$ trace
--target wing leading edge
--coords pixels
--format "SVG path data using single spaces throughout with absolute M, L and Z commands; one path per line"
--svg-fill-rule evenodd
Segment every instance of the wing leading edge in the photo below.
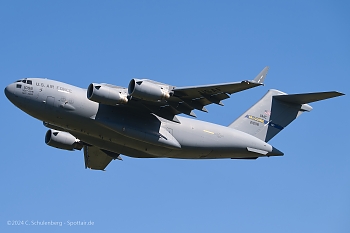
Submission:
M 193 110 L 198 110 L 208 112 L 205 106 L 214 103 L 223 106 L 222 100 L 229 98 L 231 94 L 262 85 L 268 71 L 269 67 L 265 67 L 253 80 L 247 80 L 240 82 L 225 83 L 219 84 L 195 86 L 181 87 L 171 87 L 172 95 L 167 100 L 155 102 L 135 99 L 132 102 L 140 104 L 149 111 L 159 116 L 172 121 L 178 122 L 176 115 L 182 113 L 196 118 L 196 116 Z

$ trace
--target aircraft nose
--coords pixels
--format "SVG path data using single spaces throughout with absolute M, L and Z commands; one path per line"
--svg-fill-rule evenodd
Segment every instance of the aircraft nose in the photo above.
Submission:
M 6 87 L 4 91 L 7 98 L 9 98 L 9 96 L 11 93 L 11 89 L 10 85 Z
M 13 84 L 11 84 L 7 86 L 4 91 L 7 98 L 11 101 L 15 95 L 14 92 L 14 88 Z

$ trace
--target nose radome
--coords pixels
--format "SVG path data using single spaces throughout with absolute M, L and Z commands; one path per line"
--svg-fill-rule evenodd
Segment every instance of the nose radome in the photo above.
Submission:
M 10 93 L 11 93 L 10 89 L 10 85 L 6 87 L 4 91 L 7 98 L 9 98 Z
M 4 90 L 6 97 L 11 101 L 13 99 L 14 95 L 14 84 L 11 84 L 7 86 Z

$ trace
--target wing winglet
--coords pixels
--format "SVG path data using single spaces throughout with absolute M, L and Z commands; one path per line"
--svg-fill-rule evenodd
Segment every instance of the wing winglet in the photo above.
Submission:
M 268 72 L 269 68 L 267 65 L 252 81 L 252 82 L 256 83 L 263 84 L 264 81 Z

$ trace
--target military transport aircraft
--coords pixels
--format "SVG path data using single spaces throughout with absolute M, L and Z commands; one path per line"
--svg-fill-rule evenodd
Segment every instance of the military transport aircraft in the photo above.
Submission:
M 65 150 L 84 150 L 85 168 L 104 170 L 113 159 L 121 159 L 120 154 L 138 158 L 215 159 L 221 158 L 242 159 L 255 159 L 259 157 L 280 156 L 284 153 L 267 143 L 271 139 L 302 113 L 313 109 L 308 103 L 339 96 L 344 94 L 335 91 L 290 95 L 274 89 L 270 90 L 255 104 L 227 127 L 180 116 L 178 114 L 184 114 L 195 117 L 193 110 L 207 111 L 205 106 L 214 103 L 222 106 L 222 100 L 227 99 L 231 94 L 262 85 L 268 70 L 267 66 L 252 80 L 222 84 L 182 87 L 178 87 L 146 79 L 132 79 L 127 88 L 104 83 L 98 84 L 92 83 L 88 86 L 87 90 L 64 83 L 52 80 L 40 78 L 27 78 L 16 81 L 5 88 L 5 95 L 16 106 L 28 114 L 42 121 L 49 129 L 45 136 L 46 145 Z

